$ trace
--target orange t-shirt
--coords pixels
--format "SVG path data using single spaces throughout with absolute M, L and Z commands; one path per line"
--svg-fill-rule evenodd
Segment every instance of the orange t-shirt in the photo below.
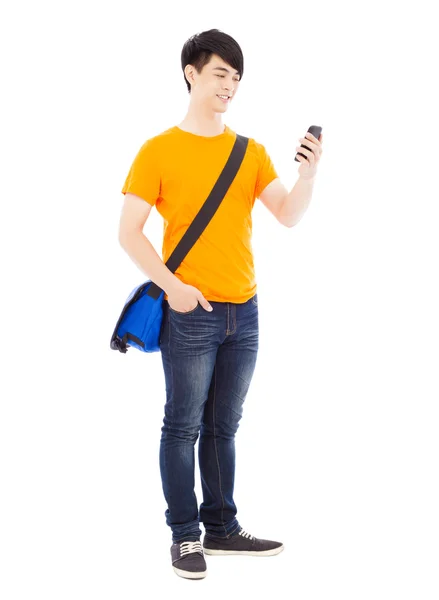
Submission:
M 236 134 L 226 125 L 223 133 L 215 136 L 201 136 L 187 132 L 175 126 L 149 139 L 142 145 L 133 162 L 122 189 L 123 194 L 128 192 L 137 195 L 155 207 L 164 220 L 162 259 L 165 264 L 210 193 L 222 170 L 234 145 Z M 174 274 L 182 281 L 199 289 L 208 301 L 243 303 L 255 295 L 257 288 L 251 242 L 252 228 L 252 210 L 256 199 L 268 184 L 278 176 L 272 162 L 263 145 L 250 138 L 247 149 L 239 170 L 214 216 Z

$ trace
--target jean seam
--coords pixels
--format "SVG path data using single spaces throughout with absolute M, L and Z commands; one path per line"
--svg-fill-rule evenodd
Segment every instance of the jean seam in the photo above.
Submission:
M 224 523 L 224 499 L 221 482 L 221 475 L 219 461 L 217 445 L 216 428 L 216 379 L 217 381 L 216 374 L 217 369 L 215 365 L 214 372 L 214 382 L 213 405 L 213 432 L 215 451 L 216 458 L 218 471 L 219 485 L 220 492 L 221 496 L 222 505 L 221 510 L 221 519 L 226 535 L 228 535 L 227 530 Z
M 234 530 L 229 533 L 229 536 L 232 536 L 234 532 L 238 530 L 239 528 L 240 530 L 240 525 L 238 524 Z
M 237 327 L 236 311 L 236 307 L 230 305 L 233 303 L 227 303 L 227 315 L 226 332 L 226 336 L 230 336 L 236 333 Z M 232 315 L 232 319 L 230 318 L 231 312 L 233 313 L 235 308 L 235 318 L 234 329 L 230 330 L 229 326 L 230 324 L 231 319 L 233 325 L 233 314 Z
M 173 422 L 174 412 L 174 402 L 173 395 L 175 386 L 174 381 L 174 375 L 172 366 L 171 347 L 171 325 L 170 323 L 169 312 L 167 316 L 168 320 L 168 356 L 170 365 L 171 377 L 171 383 L 172 387 L 171 392 L 171 399 L 172 397 L 171 403 L 170 418 Z

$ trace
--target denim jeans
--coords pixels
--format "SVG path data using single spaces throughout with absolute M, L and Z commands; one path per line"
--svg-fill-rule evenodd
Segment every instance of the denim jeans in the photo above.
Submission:
M 235 469 L 235 437 L 243 411 L 243 406 L 256 364 L 259 336 L 257 294 L 243 304 L 210 301 L 214 311 L 208 312 L 199 304 L 192 311 L 181 313 L 173 310 L 165 300 L 160 342 L 166 387 L 166 398 L 159 456 L 163 492 L 167 503 L 165 514 L 167 525 L 172 529 L 172 542 L 196 540 L 201 537 L 200 522 L 202 522 L 207 535 L 228 538 L 240 528 L 236 517 L 237 509 L 233 498 Z M 199 510 L 195 490 L 195 445 L 199 436 L 198 459 L 203 497 Z

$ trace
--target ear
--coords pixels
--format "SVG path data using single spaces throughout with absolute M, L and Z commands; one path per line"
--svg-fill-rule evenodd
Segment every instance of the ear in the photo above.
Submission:
M 194 83 L 195 79 L 194 74 L 195 70 L 193 66 L 189 64 L 185 67 L 184 71 L 186 79 L 188 80 L 191 85 Z

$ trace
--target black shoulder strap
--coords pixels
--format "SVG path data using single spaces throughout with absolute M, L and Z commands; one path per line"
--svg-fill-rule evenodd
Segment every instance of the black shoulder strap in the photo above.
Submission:
M 250 139 L 236 133 L 236 139 L 228 160 L 223 169 L 218 179 L 205 202 L 189 227 L 165 264 L 171 272 L 174 273 L 191 249 L 211 220 L 219 207 L 226 193 L 234 179 L 242 163 Z M 146 294 L 157 300 L 163 290 L 158 286 L 152 282 Z

